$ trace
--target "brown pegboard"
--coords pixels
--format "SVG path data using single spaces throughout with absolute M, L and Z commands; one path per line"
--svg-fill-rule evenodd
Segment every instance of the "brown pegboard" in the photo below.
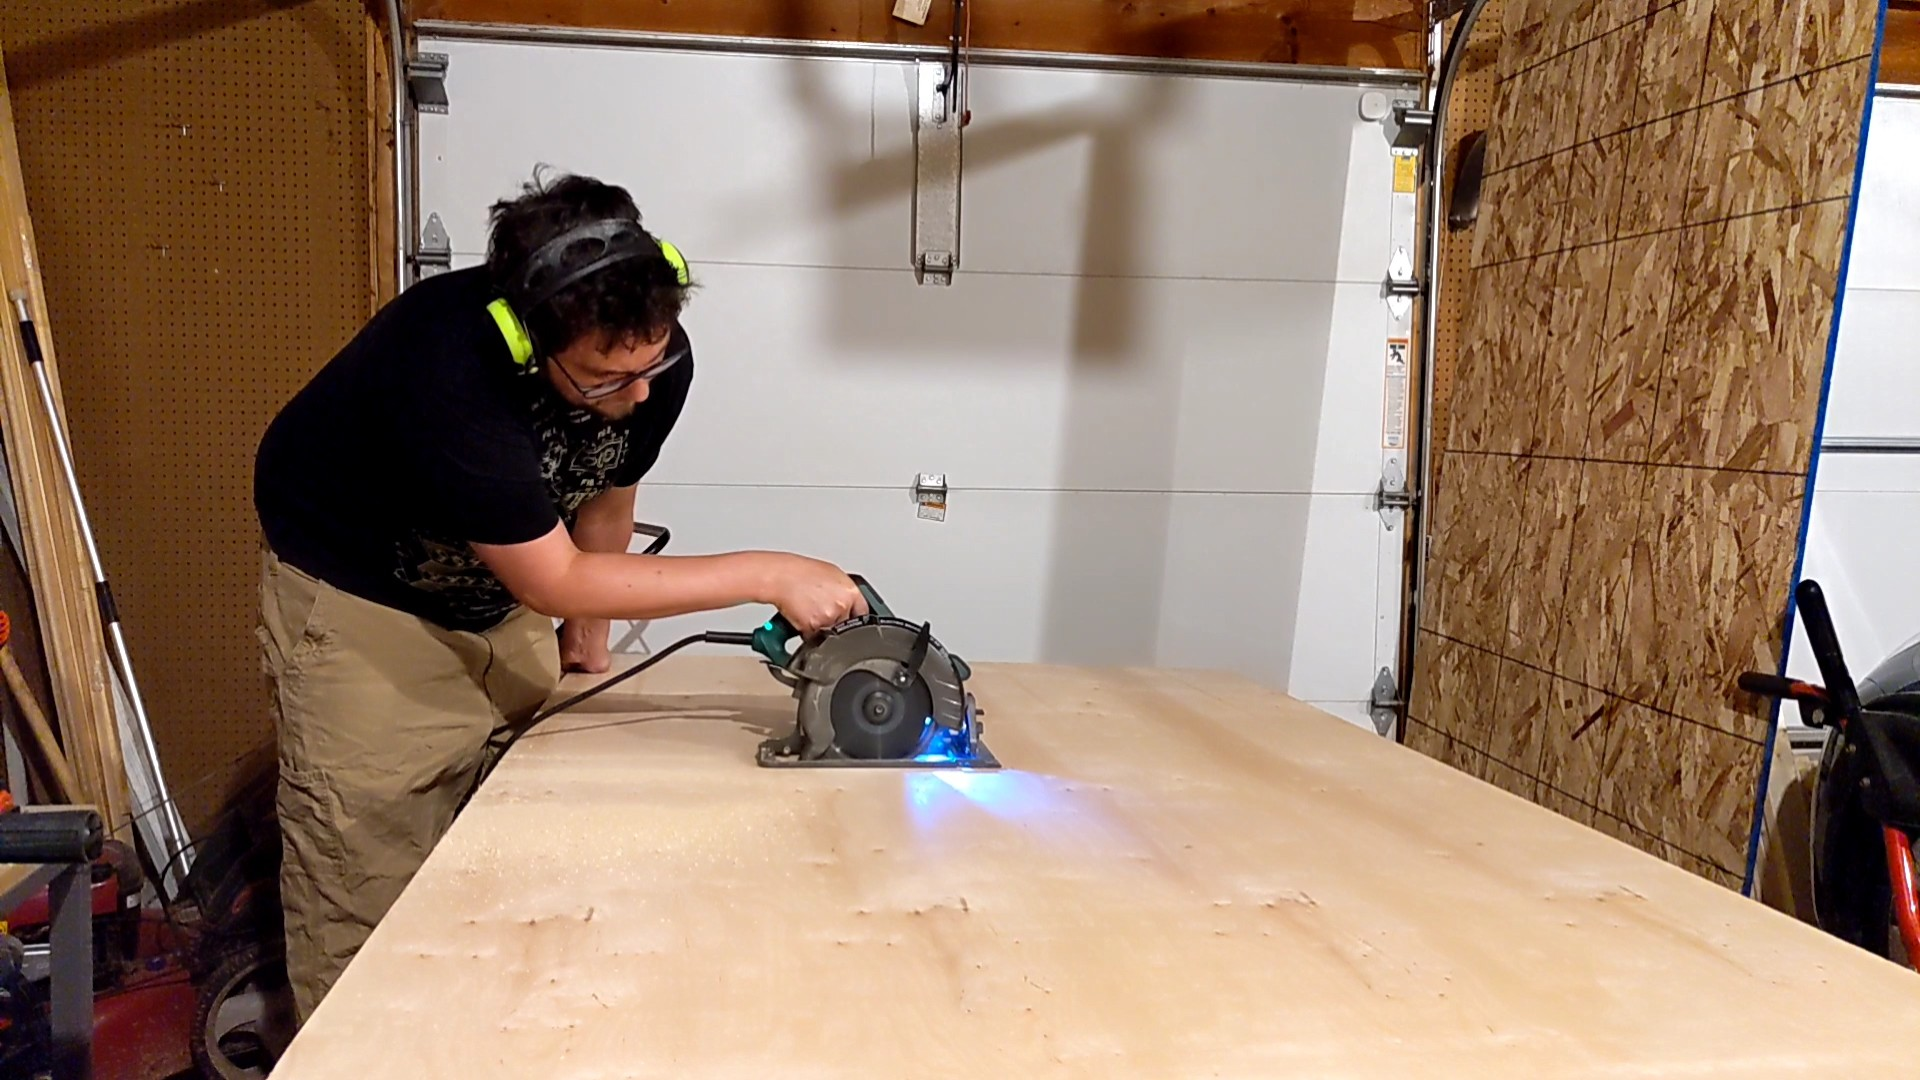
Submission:
M 1428 373 L 1432 388 L 1431 454 L 1437 458 L 1437 450 L 1446 445 L 1448 409 L 1463 317 L 1471 290 L 1469 261 L 1474 233 L 1472 227 L 1456 231 L 1442 230 L 1440 266 L 1441 290 L 1436 329 L 1434 354 L 1430 359 Z M 1472 132 L 1487 130 L 1490 126 L 1497 70 L 1495 62 L 1503 38 L 1504 0 L 1489 0 L 1476 20 L 1467 53 L 1449 99 L 1447 124 L 1448 160 L 1445 192 L 1450 192 L 1461 157 L 1461 142 Z
M 274 411 L 356 330 L 369 304 L 367 22 L 356 0 L 317 0 L 292 6 L 260 0 L 7 0 L 0 21 L 29 200 L 38 234 L 78 465 L 104 561 L 115 586 L 165 769 L 192 827 L 218 806 L 235 760 L 269 738 L 255 637 L 258 530 L 250 496 L 256 440 Z

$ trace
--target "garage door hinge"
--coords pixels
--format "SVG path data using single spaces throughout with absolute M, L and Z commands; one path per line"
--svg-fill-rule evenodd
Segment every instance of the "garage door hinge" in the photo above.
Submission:
M 1377 733 L 1383 736 L 1390 734 L 1401 710 L 1405 703 L 1400 699 L 1399 690 L 1393 672 L 1388 667 L 1381 667 L 1372 688 L 1368 703 L 1369 712 Z
M 1404 513 L 1413 509 L 1417 504 L 1417 496 L 1408 489 L 1405 477 L 1397 462 L 1390 461 L 1384 470 L 1378 487 L 1373 495 L 1373 507 L 1380 515 L 1384 528 L 1390 531 L 1394 530 Z
M 1422 284 L 1415 275 L 1411 256 L 1404 247 L 1397 247 L 1389 261 L 1386 289 L 1388 296 L 1418 296 L 1423 290 Z
M 415 255 L 415 264 L 422 278 L 451 269 L 452 253 L 449 235 L 437 213 L 429 215 L 423 228 L 419 248 Z
M 417 110 L 424 113 L 447 114 L 449 101 L 445 88 L 444 80 L 448 67 L 448 55 L 436 53 L 417 53 L 405 61 L 405 75 L 411 97 Z

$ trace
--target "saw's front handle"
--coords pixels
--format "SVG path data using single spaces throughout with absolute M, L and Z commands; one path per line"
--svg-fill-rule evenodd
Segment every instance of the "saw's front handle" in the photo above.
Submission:
M 786 644 L 800 633 L 784 615 L 777 613 L 752 634 L 752 649 L 776 667 L 788 667 L 792 657 Z M 861 575 L 849 575 L 850 579 L 855 583 L 873 615 L 891 617 L 892 613 L 872 586 Z

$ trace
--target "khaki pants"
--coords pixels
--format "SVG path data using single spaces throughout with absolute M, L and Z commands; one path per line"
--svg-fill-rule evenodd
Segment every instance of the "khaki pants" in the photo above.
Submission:
M 277 806 L 283 845 L 281 877 L 288 970 L 299 1020 L 305 1022 L 444 833 L 481 768 L 487 738 L 499 725 L 525 723 L 547 699 L 558 680 L 558 648 L 551 621 L 524 607 L 484 635 L 450 631 L 405 613 L 342 592 L 282 563 L 268 551 L 262 568 L 260 637 L 278 736 L 279 781 Z

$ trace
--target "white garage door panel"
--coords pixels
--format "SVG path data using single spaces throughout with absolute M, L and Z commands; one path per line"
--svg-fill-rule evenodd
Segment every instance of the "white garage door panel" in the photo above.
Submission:
M 1320 432 L 1323 398 L 1365 402 L 1358 423 L 1377 422 L 1381 389 L 1380 341 L 1343 333 L 1337 354 L 1329 357 L 1329 326 L 1338 296 L 1345 311 L 1378 310 L 1377 290 L 1356 286 L 962 275 L 951 288 L 924 290 L 900 272 L 714 267 L 684 319 L 695 339 L 699 368 L 687 411 L 653 479 L 681 483 L 903 487 L 918 472 L 944 472 L 956 487 L 1259 491 L 1372 490 L 1378 478 L 1377 430 Z M 742 452 L 748 442 L 773 452 Z
M 1916 340 L 1920 338 L 1920 292 L 1848 288 L 1842 308 L 1838 345 L 1840 362 L 1835 363 L 1828 400 L 1824 433 L 1825 437 L 1920 437 L 1920 363 L 1916 363 Z
M 1358 115 L 1359 89 L 1234 79 L 1179 79 L 1133 74 L 975 68 L 971 77 L 972 122 L 965 131 L 961 266 L 968 270 L 1312 280 L 1332 280 L 1339 269 L 1343 233 L 1373 256 L 1359 280 L 1383 280 L 1388 239 L 1385 200 L 1391 188 L 1391 165 L 1378 124 L 1364 124 Z M 1374 203 L 1346 204 L 1349 172 L 1379 194 Z M 1373 134 L 1373 153 L 1348 162 L 1360 126 Z
M 1838 492 L 1920 492 L 1920 455 L 1890 454 L 1856 454 L 1827 451 L 1820 455 L 1816 480 L 1817 492 L 1815 511 L 1816 519 L 1826 494 Z M 1882 523 L 1883 530 L 1898 531 L 1907 528 L 1905 522 L 1889 520 Z
M 753 549 L 796 550 L 824 558 L 869 578 L 898 613 L 931 622 L 937 637 L 969 659 L 1227 667 L 1274 686 L 1286 686 L 1301 617 L 1299 561 L 1314 500 L 1301 496 L 1180 495 L 1018 492 L 965 493 L 956 498 L 946 523 L 920 521 L 903 495 L 887 491 L 643 486 L 638 516 L 673 529 L 676 554 Z M 701 628 L 749 628 L 767 613 L 757 608 L 661 621 L 644 629 L 644 646 L 655 650 Z M 1372 648 L 1371 624 L 1339 627 L 1316 617 L 1314 633 L 1359 635 L 1347 648 L 1364 655 Z M 1187 633 L 1196 629 L 1223 649 L 1196 648 Z M 641 652 L 623 626 L 614 637 Z
M 703 264 L 730 262 L 877 268 L 909 267 L 914 170 L 910 64 L 432 40 L 425 47 L 449 54 L 450 113 L 420 120 L 422 176 L 421 211 L 440 213 L 458 251 L 484 251 L 487 205 L 518 190 L 537 162 L 628 186 L 649 222 Z M 965 133 L 961 265 L 969 271 L 1294 280 L 1382 281 L 1388 245 L 1385 206 L 1392 176 L 1381 127 L 1358 118 L 1359 89 L 1278 82 L 976 67 L 971 76 L 972 121 Z M 556 123 L 554 101 L 566 102 L 569 115 Z
M 1856 211 L 1856 228 L 1852 235 L 1848 267 L 1848 305 L 1853 302 L 1852 290 L 1896 288 L 1920 291 L 1920 261 L 1914 257 L 1914 222 L 1920 222 L 1920 101 L 1900 100 L 1881 96 L 1874 99 Z
M 1898 524 L 1920 522 L 1920 483 L 1901 491 L 1838 491 L 1825 489 L 1824 482 L 1815 500 L 1803 565 L 1803 576 L 1821 582 L 1841 645 L 1855 676 L 1865 675 L 1892 651 L 1920 633 L 1920 582 L 1913 531 Z M 1818 668 L 1797 622 L 1788 671 L 1794 676 L 1818 681 Z
M 449 114 L 421 116 L 421 213 L 440 212 L 458 252 L 485 251 L 486 207 L 516 193 L 538 163 L 627 186 L 648 222 L 698 261 L 780 262 L 811 265 L 908 266 L 910 255 L 911 132 L 905 123 L 905 98 L 897 77 L 890 80 L 893 123 L 876 124 L 872 101 L 882 82 L 869 63 L 534 45 L 441 41 L 422 46 L 448 54 Z
M 1380 481 L 1385 421 L 1387 340 L 1391 324 L 1379 288 L 1373 285 L 1340 285 L 1334 291 L 1329 330 L 1329 341 L 1318 421 L 1312 490 L 1318 493 L 1373 493 Z M 1310 324 L 1304 320 L 1290 327 L 1281 344 L 1304 332 Z M 1302 393 L 1311 379 L 1300 378 L 1291 393 Z M 1275 388 L 1278 396 L 1289 396 L 1287 389 Z
M 1288 683 L 1292 695 L 1311 700 L 1342 700 L 1362 696 L 1370 690 L 1378 669 L 1376 644 L 1381 614 L 1379 565 L 1354 553 L 1371 551 L 1380 541 L 1382 523 L 1370 496 L 1320 495 L 1311 501 L 1307 542 L 1302 564 L 1299 621 Z M 1384 608 L 1391 612 L 1396 605 L 1391 597 Z
M 1371 686 L 1376 567 L 1349 555 L 1375 542 L 1380 523 L 1361 496 L 1318 496 L 1304 500 L 1241 496 L 1177 503 L 1170 536 L 1158 659 L 1173 666 L 1217 666 L 1253 673 L 1303 699 L 1336 700 L 1358 696 Z
M 1364 700 L 1355 701 L 1311 701 L 1307 703 L 1350 723 L 1372 731 L 1374 726 L 1368 702 Z

